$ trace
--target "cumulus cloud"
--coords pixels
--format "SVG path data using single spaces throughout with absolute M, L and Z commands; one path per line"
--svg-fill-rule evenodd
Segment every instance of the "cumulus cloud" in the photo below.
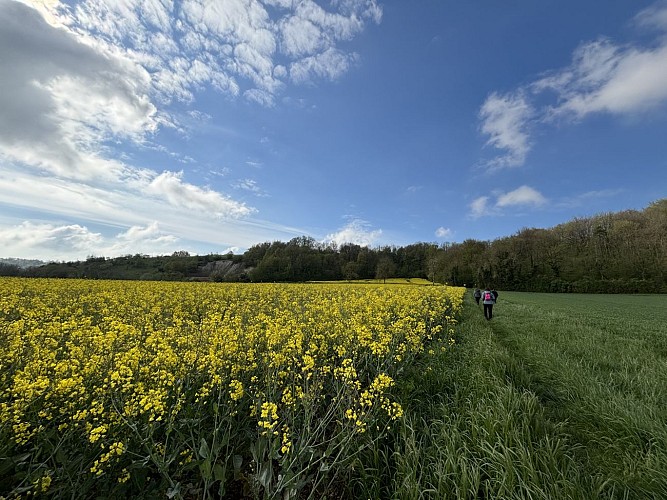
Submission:
M 491 196 L 482 196 L 475 199 L 469 206 L 470 210 L 469 214 L 471 218 L 478 218 L 483 216 L 496 215 L 501 215 L 504 209 L 519 207 L 528 207 L 537 208 L 546 204 L 548 200 L 540 192 L 529 186 L 523 185 L 516 189 L 505 193 L 499 192 L 494 193 L 495 201 L 492 200 Z
M 435 232 L 436 237 L 440 238 L 444 238 L 451 237 L 453 234 L 452 230 L 448 228 L 443 227 L 439 227 Z
M 338 78 L 359 56 L 345 52 L 341 44 L 360 34 L 368 24 L 381 22 L 382 11 L 375 0 L 338 0 L 322 6 L 312 0 L 226 0 L 220 3 L 203 0 L 130 0 L 119 2 L 115 0 L 0 0 L 0 67 L 12 70 L 0 72 L 0 202 L 20 209 L 41 210 L 62 220 L 87 221 L 148 230 L 145 217 L 155 217 L 168 234 L 182 236 L 184 228 L 209 242 L 224 232 L 235 235 L 228 243 L 238 246 L 304 231 L 250 218 L 257 210 L 213 188 L 185 181 L 186 175 L 160 166 L 156 169 L 136 165 L 129 151 L 160 151 L 183 163 L 193 161 L 187 156 L 179 157 L 159 143 L 164 128 L 186 133 L 178 120 L 211 119 L 206 115 L 172 111 L 195 100 L 198 92 L 212 89 L 233 100 L 240 97 L 263 106 L 271 106 L 288 85 Z M 244 181 L 238 186 L 259 196 L 264 194 L 253 181 Z M 117 244 L 130 241 L 135 229 L 117 237 Z M 74 231 L 75 225 L 57 223 L 51 229 Z M 151 243 L 168 242 L 169 236 L 159 235 Z M 49 228 L 31 228 L 31 234 L 44 234 Z
M 142 253 L 153 254 L 170 253 L 176 250 L 180 240 L 175 236 L 162 232 L 156 221 L 146 226 L 134 226 L 123 232 L 107 237 L 84 226 L 77 224 L 67 224 L 33 223 L 27 221 L 18 225 L 0 228 L 0 240 L 8 255 L 19 255 L 25 258 L 35 258 L 47 260 L 80 260 L 92 255 L 101 255 L 112 257 L 133 253 Z
M 563 121 L 583 120 L 590 115 L 602 113 L 613 115 L 634 115 L 664 108 L 667 98 L 667 2 L 659 2 L 640 12 L 634 19 L 634 25 L 645 34 L 657 31 L 658 37 L 647 43 L 618 43 L 603 37 L 583 43 L 573 51 L 571 65 L 547 73 L 518 89 L 502 94 L 494 91 L 482 105 L 479 115 L 481 123 L 480 130 L 488 139 L 487 144 L 501 151 L 498 156 L 487 163 L 488 168 L 513 167 L 523 165 L 531 147 L 530 135 L 531 129 L 535 124 L 545 124 L 557 119 Z
M 36 258 L 57 259 L 61 256 L 74 254 L 83 255 L 100 246 L 104 240 L 101 234 L 89 231 L 86 227 L 76 224 L 68 225 L 38 224 L 25 221 L 16 227 L 0 228 L 0 240 L 8 255 L 19 255 L 26 258 Z
M 521 205 L 538 206 L 542 205 L 546 203 L 546 198 L 540 193 L 531 187 L 524 185 L 510 192 L 502 194 L 497 197 L 496 206 L 499 207 L 504 207 Z
M 351 243 L 363 246 L 370 246 L 377 241 L 382 234 L 382 229 L 372 230 L 367 222 L 360 219 L 352 219 L 343 227 L 336 232 L 326 236 L 325 242 L 333 242 L 339 245 L 347 243 Z
M 180 243 L 180 238 L 172 234 L 168 234 L 162 231 L 157 221 L 154 221 L 146 226 L 132 226 L 126 231 L 119 233 L 114 237 L 105 242 L 105 246 L 100 252 L 106 256 L 116 256 L 131 253 L 163 254 L 168 253 L 172 253 Z
M 357 54 L 348 54 L 334 48 L 328 48 L 326 51 L 300 59 L 290 65 L 290 74 L 291 80 L 297 83 L 309 82 L 319 78 L 334 80 L 346 72 L 347 72 L 351 65 L 355 64 L 358 59 Z

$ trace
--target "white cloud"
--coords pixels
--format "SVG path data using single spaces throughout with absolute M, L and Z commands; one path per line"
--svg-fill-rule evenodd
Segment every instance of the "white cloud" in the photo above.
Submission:
M 26 221 L 16 227 L 0 228 L 0 240 L 6 255 L 18 255 L 25 258 L 58 259 L 62 256 L 75 254 L 84 257 L 103 243 L 103 237 L 98 233 L 91 232 L 87 228 L 77 224 L 56 226 L 52 224 L 41 223 L 37 224 Z
M 604 189 L 602 190 L 597 190 L 585 192 L 577 195 L 571 196 L 561 200 L 557 204 L 558 207 L 569 208 L 573 208 L 583 206 L 590 206 L 590 205 L 606 198 L 613 198 L 623 193 L 623 189 Z
M 638 13 L 634 20 L 636 25 L 643 28 L 655 29 L 667 33 L 667 3 L 663 0 L 658 2 L 657 2 Z
M 323 40 L 321 30 L 310 21 L 299 17 L 293 17 L 282 22 L 280 26 L 282 38 L 282 48 L 285 53 L 292 56 L 300 56 L 312 54 L 324 46 L 325 41 Z
M 309 82 L 318 78 L 323 78 L 333 80 L 337 78 L 348 71 L 349 67 L 357 62 L 358 58 L 357 54 L 348 54 L 333 48 L 329 48 L 324 52 L 298 60 L 290 65 L 290 74 L 291 80 L 297 83 Z
M 252 193 L 258 196 L 263 197 L 268 196 L 258 185 L 256 181 L 252 179 L 242 179 L 233 185 L 234 188 L 244 190 Z
M 20 225 L 24 220 L 19 216 L 10 216 L 11 213 L 40 213 L 41 219 L 59 226 L 65 221 L 75 220 L 80 225 L 90 225 L 128 229 L 134 226 L 145 227 L 148 221 L 157 221 L 160 231 L 196 245 L 205 253 L 229 246 L 247 248 L 259 241 L 288 240 L 305 233 L 303 229 L 289 227 L 245 216 L 241 218 L 217 217 L 213 211 L 227 208 L 224 204 L 220 209 L 213 198 L 213 207 L 207 207 L 197 202 L 188 205 L 187 199 L 173 203 L 166 202 L 164 194 L 147 195 L 143 190 L 148 189 L 152 178 L 134 180 L 132 190 L 99 188 L 77 180 L 53 178 L 10 167 L 0 169 L 0 206 L 9 207 L 11 211 L 2 210 L 4 217 L 0 218 L 0 228 L 8 228 Z M 23 254 L 9 253 L 11 249 L 0 242 L 0 252 L 6 257 L 19 256 Z M 163 180 L 168 187 L 170 180 L 177 186 L 184 181 L 164 176 Z M 36 251 L 30 254 L 36 258 L 52 258 L 44 252 Z M 155 253 L 148 248 L 142 253 Z M 127 253 L 135 253 L 128 248 Z
M 483 196 L 475 199 L 470 205 L 470 215 L 474 218 L 478 218 L 486 214 L 488 209 L 489 203 L 489 196 Z
M 533 110 L 522 91 L 514 94 L 499 95 L 498 93 L 492 93 L 481 107 L 479 117 L 482 123 L 480 128 L 483 134 L 489 136 L 487 144 L 497 149 L 504 150 L 504 154 L 495 158 L 487 165 L 493 168 L 514 167 L 522 165 L 530 148 L 528 130 L 528 124 L 533 114 Z
M 202 84 L 211 83 L 223 92 L 235 96 L 240 95 L 265 105 L 271 105 L 277 94 L 284 88 L 287 65 L 315 67 L 320 62 L 319 71 L 297 72 L 300 83 L 306 81 L 305 77 L 334 78 L 350 65 L 337 65 L 337 71 L 320 69 L 325 61 L 331 62 L 330 49 L 336 49 L 339 42 L 351 39 L 363 30 L 367 22 L 381 23 L 382 11 L 375 0 L 351 0 L 332 2 L 328 11 L 312 0 L 288 1 L 228 0 L 217 2 L 201 0 L 184 0 L 177 5 L 171 0 L 86 0 L 77 2 L 70 10 L 63 3 L 32 0 L 31 4 L 48 14 L 51 22 L 66 26 L 84 36 L 93 37 L 97 42 L 117 47 L 126 46 L 126 56 L 151 71 L 153 88 L 161 100 L 167 102 L 173 99 L 189 101 L 193 99 L 193 90 Z
M 153 237 L 159 233 L 159 228 L 158 223 L 155 221 L 145 227 L 139 226 L 133 226 L 126 231 L 119 234 L 118 237 L 121 239 L 128 241 L 135 241 Z
M 217 217 L 240 217 L 248 215 L 255 211 L 244 204 L 233 200 L 217 192 L 187 183 L 182 180 L 183 172 L 176 173 L 165 171 L 153 179 L 145 189 L 146 193 L 163 198 L 176 207 L 182 207 L 194 210 L 211 213 Z
M 532 126 L 538 123 L 545 124 L 557 118 L 563 120 L 581 120 L 592 114 L 632 115 L 666 109 L 667 97 L 667 2 L 662 1 L 640 12 L 633 22 L 640 30 L 657 29 L 661 35 L 652 42 L 641 44 L 618 44 L 604 37 L 584 43 L 573 52 L 572 63 L 568 66 L 551 72 L 513 91 L 503 94 L 493 92 L 480 108 L 481 132 L 489 137 L 487 144 L 506 152 L 487 163 L 491 170 L 503 167 L 519 166 L 523 164 L 531 147 L 530 134 Z M 556 101 L 538 106 L 537 102 L 546 100 L 554 96 Z
M 269 107 L 289 83 L 338 78 L 358 57 L 344 51 L 340 44 L 359 34 L 368 23 L 380 23 L 382 11 L 375 0 L 335 0 L 323 8 L 311 0 L 291 1 L 226 0 L 218 2 L 199 0 L 82 0 L 78 1 L 38 0 L 0 0 L 0 67 L 12 70 L 0 72 L 0 202 L 19 211 L 42 211 L 45 219 L 53 218 L 51 230 L 87 233 L 84 222 L 126 228 L 128 234 L 118 235 L 116 244 L 130 241 L 139 228 L 150 229 L 146 221 L 155 219 L 164 233 L 144 240 L 154 244 L 176 238 L 212 242 L 241 247 L 261 241 L 303 234 L 302 230 L 250 218 L 257 210 L 214 190 L 184 180 L 186 174 L 162 167 L 138 167 L 129 149 L 161 151 L 170 156 L 169 161 L 192 161 L 159 143 L 164 127 L 186 135 L 180 120 L 213 119 L 201 114 L 188 115 L 188 109 L 173 115 L 175 101 L 194 102 L 198 92 L 212 88 L 232 99 L 240 96 Z M 257 184 L 245 183 L 244 188 L 258 194 Z M 18 218 L 12 225 L 5 228 L 21 226 Z M 78 224 L 62 223 L 74 219 Z
M 329 242 L 333 242 L 339 245 L 347 243 L 353 243 L 362 246 L 370 246 L 377 241 L 382 234 L 382 229 L 373 230 L 369 229 L 369 224 L 365 221 L 358 219 L 353 219 L 337 232 L 327 235 L 324 241 Z
M 501 208 L 511 206 L 527 205 L 538 206 L 545 204 L 547 200 L 543 195 L 531 187 L 524 185 L 508 193 L 502 194 L 497 197 L 496 206 Z
M 516 189 L 507 193 L 497 192 L 493 194 L 495 201 L 492 201 L 491 196 L 482 196 L 475 199 L 470 205 L 470 211 L 469 216 L 475 219 L 484 216 L 501 215 L 505 209 L 524 206 L 541 207 L 547 203 L 547 199 L 538 191 L 528 186 L 524 185 Z
M 9 181 L 0 186 L 0 201 L 27 208 L 42 206 L 46 211 L 85 220 L 109 219 L 113 213 L 122 219 L 118 224 L 136 224 L 137 218 L 124 207 L 168 213 L 173 207 L 205 227 L 211 215 L 218 224 L 222 218 L 248 218 L 257 210 L 212 189 L 183 181 L 183 173 L 153 170 L 133 165 L 125 145 L 162 151 L 179 160 L 187 161 L 159 143 L 162 127 L 185 132 L 171 112 L 173 101 L 193 102 L 198 91 L 212 87 L 232 98 L 242 95 L 249 100 L 269 107 L 287 84 L 292 70 L 301 84 L 316 78 L 335 78 L 348 69 L 350 61 L 356 59 L 339 48 L 337 43 L 359 34 L 367 22 L 381 22 L 381 11 L 375 0 L 348 0 L 332 2 L 325 10 L 311 0 L 262 2 L 255 0 L 226 0 L 222 2 L 186 0 L 176 3 L 171 0 L 85 0 L 70 2 L 51 0 L 0 0 L 0 67 L 12 69 L 0 73 L 0 173 Z M 276 224 L 254 221 L 252 227 L 292 231 Z M 324 41 L 313 45 L 303 41 L 312 36 Z M 187 115 L 187 111 L 179 116 L 196 119 L 203 115 Z M 246 183 L 244 187 L 257 193 L 257 187 Z M 303 43 L 298 50 L 287 41 Z M 289 26 L 289 35 L 283 35 L 283 26 Z M 38 191 L 44 191 L 45 197 L 38 200 Z M 53 200 L 53 206 L 43 203 L 44 199 Z
M 92 255 L 100 255 L 108 257 L 114 257 L 131 253 L 162 254 L 174 252 L 180 243 L 178 237 L 161 232 L 156 221 L 145 227 L 134 226 L 123 232 L 107 237 L 84 226 L 76 224 L 33 223 L 26 221 L 18 225 L 0 228 L 0 240 L 6 255 L 19 255 L 25 258 L 36 258 L 44 260 L 81 260 Z
M 629 114 L 647 111 L 667 101 L 667 87 L 664 83 L 667 79 L 667 43 L 655 48 L 618 47 L 607 40 L 600 40 L 582 45 L 574 54 L 572 66 L 535 83 L 537 89 L 549 88 L 558 94 L 560 102 L 551 109 L 552 115 L 581 119 L 590 114 L 604 112 L 614 114 Z
M 439 227 L 435 232 L 436 237 L 440 238 L 444 238 L 451 237 L 453 233 L 451 229 L 443 227 Z
M 0 153 L 13 160 L 66 177 L 111 179 L 123 173 L 122 165 L 103 156 L 102 142 L 115 138 L 139 142 L 158 127 L 157 111 L 147 96 L 149 77 L 145 70 L 109 51 L 101 51 L 83 42 L 72 33 L 51 27 L 35 10 L 19 3 L 3 1 L 0 5 L 0 67 L 13 69 L 2 73 L 2 90 L 0 97 Z
M 98 250 L 98 254 L 111 257 L 132 253 L 159 254 L 166 254 L 174 252 L 180 244 L 180 238 L 174 235 L 165 233 L 161 230 L 157 221 L 154 221 L 146 226 L 132 226 L 126 231 L 120 233 L 106 241 L 104 247 Z

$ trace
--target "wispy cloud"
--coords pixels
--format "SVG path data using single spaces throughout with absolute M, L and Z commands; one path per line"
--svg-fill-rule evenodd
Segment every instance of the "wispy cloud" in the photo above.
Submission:
M 612 198 L 618 196 L 625 191 L 622 189 L 604 189 L 602 190 L 596 190 L 570 196 L 560 200 L 556 204 L 557 207 L 562 208 L 574 208 L 584 206 L 588 206 L 601 200 Z
M 667 87 L 664 83 L 667 79 L 667 39 L 660 41 L 658 46 L 646 47 L 620 46 L 607 39 L 601 39 L 583 44 L 574 52 L 572 63 L 569 67 L 542 78 L 533 84 L 534 91 L 551 90 L 558 96 L 558 102 L 546 110 L 546 117 L 582 119 L 588 115 L 595 113 L 606 113 L 618 115 L 640 113 L 653 109 L 667 101 Z
M 636 26 L 646 29 L 653 29 L 663 33 L 667 33 L 667 2 L 663 0 L 657 2 L 638 13 L 633 20 Z
M 182 180 L 183 173 L 164 172 L 151 180 L 145 189 L 146 193 L 160 197 L 177 207 L 183 207 L 208 213 L 218 217 L 240 217 L 252 214 L 256 210 L 248 207 L 244 204 L 233 200 L 209 189 L 204 189 L 194 185 L 187 183 Z
M 239 189 L 247 191 L 257 196 L 262 197 L 266 197 L 269 195 L 262 189 L 261 189 L 256 181 L 252 179 L 241 179 L 232 186 L 236 189 Z
M 503 94 L 496 92 L 491 93 L 480 109 L 481 132 L 488 137 L 487 144 L 499 150 L 500 154 L 485 165 L 490 169 L 522 166 L 531 148 L 530 129 L 538 123 L 544 125 L 556 119 L 563 121 L 581 120 L 592 114 L 630 115 L 652 111 L 667 104 L 667 2 L 662 1 L 640 12 L 632 22 L 643 35 L 658 31 L 657 37 L 649 43 L 620 44 L 604 37 L 583 43 L 573 52 L 571 65 L 552 71 L 517 89 Z
M 473 200 L 469 206 L 470 210 L 470 216 L 473 218 L 478 218 L 486 214 L 489 206 L 489 196 L 482 196 Z
M 152 179 L 142 179 L 135 182 L 132 189 L 109 189 L 96 187 L 76 180 L 47 177 L 37 173 L 33 174 L 11 167 L 0 169 L 0 199 L 3 205 L 19 209 L 24 208 L 42 213 L 44 217 L 59 221 L 68 220 L 85 221 L 89 224 L 120 228 L 143 227 L 156 220 L 162 230 L 183 240 L 197 241 L 213 250 L 222 246 L 236 246 L 244 249 L 260 241 L 287 239 L 304 234 L 303 229 L 288 227 L 262 220 L 258 220 L 249 215 L 240 217 L 220 217 L 214 212 L 230 209 L 232 215 L 245 206 L 226 202 L 209 190 L 209 206 L 204 205 L 198 198 L 197 188 L 169 175 L 154 185 L 155 193 L 148 193 Z M 3 221 L 4 228 L 20 225 L 22 221 L 4 216 Z M 4 254 L 10 255 L 4 242 L 0 241 Z
M 489 137 L 487 145 L 505 152 L 488 162 L 487 166 L 493 169 L 508 167 L 514 167 L 522 165 L 530 148 L 528 129 L 528 124 L 534 112 L 523 91 L 512 94 L 501 95 L 493 92 L 487 99 L 480 110 L 479 117 L 481 121 L 481 132 Z

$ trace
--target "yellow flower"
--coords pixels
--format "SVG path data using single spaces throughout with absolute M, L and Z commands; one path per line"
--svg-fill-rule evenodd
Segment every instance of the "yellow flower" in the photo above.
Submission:
M 243 383 L 240 381 L 235 379 L 230 382 L 229 386 L 230 390 L 230 398 L 234 401 L 238 401 L 243 397 L 244 393 Z
M 122 474 L 117 478 L 117 482 L 120 483 L 124 483 L 128 481 L 130 479 L 131 475 L 129 471 L 125 468 L 122 470 Z

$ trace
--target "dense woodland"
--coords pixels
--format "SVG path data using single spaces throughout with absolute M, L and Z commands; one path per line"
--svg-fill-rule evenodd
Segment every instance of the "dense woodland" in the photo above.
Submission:
M 642 211 L 630 210 L 575 219 L 549 229 L 526 228 L 513 235 L 492 241 L 465 240 L 461 243 L 417 243 L 402 247 L 369 248 L 353 244 L 324 244 L 308 237 L 299 237 L 286 242 L 266 242 L 251 247 L 243 254 L 192 256 L 185 252 L 175 252 L 172 256 L 151 257 L 144 255 L 130 255 L 116 258 L 90 257 L 85 261 L 58 263 L 22 268 L 14 264 L 0 264 L 0 274 L 18 276 L 158 280 L 269 281 L 358 280 L 396 277 L 429 279 L 436 282 L 470 286 L 490 286 L 503 290 L 558 292 L 638 293 L 667 293 L 667 198 L 653 203 Z

